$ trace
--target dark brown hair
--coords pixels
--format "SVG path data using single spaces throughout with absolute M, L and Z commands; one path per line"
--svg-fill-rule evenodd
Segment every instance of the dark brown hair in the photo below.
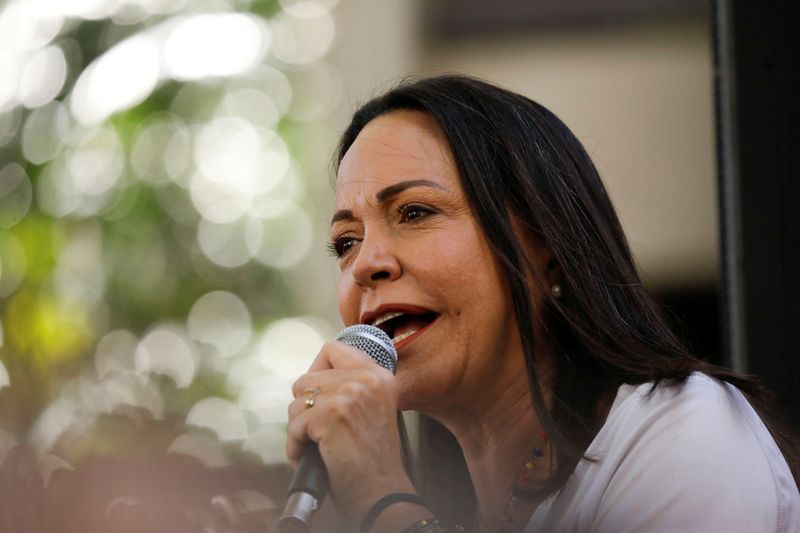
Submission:
M 554 114 L 530 99 L 479 80 L 451 75 L 406 82 L 365 104 L 355 114 L 340 143 L 337 156 L 339 162 L 364 126 L 377 117 L 396 110 L 424 111 L 436 120 L 449 142 L 467 199 L 478 223 L 505 269 L 524 351 L 533 406 L 556 451 L 558 469 L 549 483 L 538 491 L 548 493 L 562 486 L 603 424 L 597 406 L 614 395 L 621 384 L 664 383 L 678 386 L 697 370 L 741 388 L 767 424 L 798 480 L 798 446 L 787 430 L 773 420 L 769 395 L 755 380 L 693 358 L 669 328 L 658 305 L 641 284 L 634 261 L 613 206 L 593 164 L 580 142 Z M 451 438 L 436 424 L 426 419 L 422 425 L 419 488 L 435 501 L 447 502 L 433 511 L 444 517 L 463 521 L 474 509 L 474 497 L 446 493 L 464 490 L 457 480 L 464 479 L 463 459 Z M 542 274 L 535 271 L 526 256 L 521 239 L 512 228 L 512 219 L 547 246 L 561 269 L 562 299 L 548 298 L 541 309 L 535 309 L 528 281 L 543 284 Z M 533 354 L 544 347 L 552 353 L 556 364 L 552 409 L 546 408 Z M 545 338 L 534 337 L 534 320 L 541 319 Z M 436 468 L 425 467 L 426 462 L 435 460 Z M 464 503 L 465 508 L 453 507 L 453 501 Z M 455 466 L 443 469 L 449 459 Z M 439 479 L 428 477 L 435 471 Z

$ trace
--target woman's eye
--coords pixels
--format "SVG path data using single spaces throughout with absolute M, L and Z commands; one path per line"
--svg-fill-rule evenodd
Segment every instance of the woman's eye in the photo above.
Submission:
M 402 222 L 408 222 L 416 220 L 435 213 L 433 209 L 429 207 L 417 204 L 406 204 L 399 207 L 400 218 Z
M 356 238 L 348 236 L 343 236 L 335 239 L 330 242 L 327 247 L 331 254 L 338 258 L 342 257 L 358 242 Z

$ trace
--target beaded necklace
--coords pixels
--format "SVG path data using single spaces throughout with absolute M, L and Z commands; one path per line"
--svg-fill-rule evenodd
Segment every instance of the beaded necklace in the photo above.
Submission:
M 539 459 L 543 456 L 543 448 L 535 447 L 532 451 L 530 458 L 526 463 L 523 471 L 517 477 L 512 488 L 511 494 L 507 500 L 499 520 L 496 533 L 512 533 L 514 524 L 515 512 L 519 505 L 520 501 L 520 496 L 528 489 L 532 473 L 536 467 Z M 543 432 L 539 436 L 541 440 L 547 444 L 548 440 L 547 434 Z

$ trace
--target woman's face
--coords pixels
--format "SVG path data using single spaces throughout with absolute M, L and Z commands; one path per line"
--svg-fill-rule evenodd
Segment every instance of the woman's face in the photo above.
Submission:
M 479 400 L 493 389 L 525 376 L 518 334 L 507 285 L 499 265 L 468 206 L 447 141 L 435 121 L 423 112 L 398 111 L 374 119 L 362 130 L 341 161 L 336 188 L 336 210 L 331 227 L 331 242 L 339 258 L 341 272 L 338 289 L 340 314 L 345 324 L 370 323 L 385 329 L 394 340 L 398 351 L 399 408 L 431 412 L 433 405 L 441 408 Z

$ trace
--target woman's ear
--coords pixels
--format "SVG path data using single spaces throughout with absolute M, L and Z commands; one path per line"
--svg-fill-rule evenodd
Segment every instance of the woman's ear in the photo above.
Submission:
M 547 281 L 550 286 L 561 283 L 562 277 L 562 269 L 560 264 L 557 260 L 552 254 L 548 247 L 547 251 L 548 257 L 546 271 L 546 277 Z
M 557 300 L 561 300 L 563 293 L 562 284 L 561 282 L 563 273 L 559 262 L 551 254 L 547 262 L 546 277 L 549 288 L 550 295 Z
M 527 227 L 518 218 L 512 217 L 512 223 L 525 253 L 530 277 L 528 282 L 535 281 L 545 291 L 552 290 L 553 285 L 561 283 L 562 271 L 560 264 L 543 238 L 536 233 L 531 227 Z

